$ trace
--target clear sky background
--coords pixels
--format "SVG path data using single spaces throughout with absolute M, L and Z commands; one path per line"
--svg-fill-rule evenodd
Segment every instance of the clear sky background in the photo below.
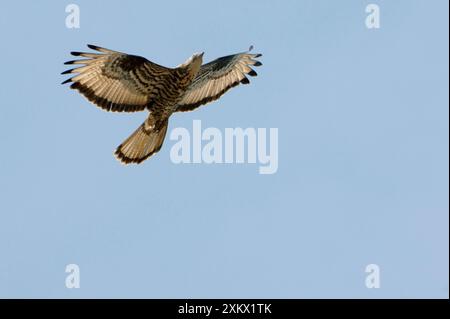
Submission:
M 448 0 L 360 1 L 201 1 L 101 1 L 74 1 L 81 9 L 81 29 L 67 29 L 65 7 L 71 1 L 2 1 L 0 5 L 1 71 L 0 84 L 0 297 L 42 297 L 233 298 L 430 297 L 449 298 L 448 117 Z M 169 155 L 174 141 L 166 140 L 160 152 L 140 166 L 122 167 L 111 153 L 143 120 L 146 114 L 103 113 L 75 91 L 60 85 L 70 51 L 86 50 L 87 42 L 143 56 L 162 65 L 177 66 L 194 52 L 205 51 L 205 61 L 247 49 L 252 43 L 264 62 L 250 86 L 239 86 L 217 102 L 192 112 L 172 116 L 169 129 L 192 126 L 192 120 L 201 119 L 203 127 L 279 128 L 279 169 L 275 175 L 259 175 L 256 164 L 172 164 Z M 365 6 L 373 1 L 381 8 L 381 30 L 370 30 L 365 27 Z M 381 289 L 365 288 L 365 267 L 373 262 L 381 268 Z M 77 263 L 81 270 L 81 289 L 65 288 L 66 264 Z

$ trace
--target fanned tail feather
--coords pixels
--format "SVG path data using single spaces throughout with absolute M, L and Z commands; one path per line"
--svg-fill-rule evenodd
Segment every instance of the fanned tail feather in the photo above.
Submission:
M 168 120 L 166 119 L 162 121 L 157 121 L 150 115 L 148 119 L 131 135 L 119 146 L 117 148 L 114 154 L 118 160 L 125 164 L 135 163 L 138 164 L 142 162 L 160 150 L 162 146 L 167 130 L 168 124 Z

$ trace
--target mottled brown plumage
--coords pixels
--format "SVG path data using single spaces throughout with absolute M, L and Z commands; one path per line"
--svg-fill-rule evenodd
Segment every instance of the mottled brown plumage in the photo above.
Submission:
M 146 110 L 150 112 L 145 122 L 116 149 L 115 155 L 123 163 L 140 163 L 161 149 L 164 140 L 170 115 L 174 112 L 181 111 L 189 111 L 209 102 L 216 100 L 227 91 L 240 83 L 248 84 L 249 80 L 245 75 L 256 76 L 256 72 L 249 66 L 260 66 L 260 62 L 255 60 L 260 54 L 241 53 L 220 58 L 206 64 L 202 65 L 203 54 L 195 54 L 184 63 L 175 68 L 169 68 L 159 65 L 139 56 L 131 55 L 91 45 L 87 45 L 97 53 L 72 52 L 72 55 L 87 58 L 68 62 L 64 64 L 82 65 L 61 74 L 75 73 L 76 75 L 62 83 L 73 82 L 70 87 L 77 90 L 89 100 L 106 111 L 119 112 L 133 112 Z

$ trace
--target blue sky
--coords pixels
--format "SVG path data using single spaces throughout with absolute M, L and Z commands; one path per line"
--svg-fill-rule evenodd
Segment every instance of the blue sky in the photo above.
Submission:
M 206 1 L 161 1 L 125 3 L 120 1 L 33 2 L 29 1 L 1 2 L 0 11 L 1 58 L 2 62 L 0 136 L 0 297 L 87 298 L 103 297 L 148 298 L 346 298 L 449 297 L 448 116 L 448 1 L 425 1 L 229 1 L 221 3 Z M 84 50 L 87 43 L 140 55 L 162 65 L 177 66 L 194 52 L 205 51 L 205 60 L 245 50 L 252 44 L 263 54 L 259 75 L 249 86 L 235 88 L 218 101 L 190 113 L 173 115 L 169 128 L 192 127 L 193 120 L 201 120 L 204 127 L 279 128 L 279 171 L 274 175 L 259 175 L 255 164 L 172 164 L 169 155 L 174 142 L 167 139 L 161 151 L 141 166 L 122 167 L 112 155 L 113 150 L 144 120 L 145 114 L 104 113 L 75 92 L 60 84 L 70 51 Z M 372 2 L 381 6 L 381 29 L 370 30 L 365 27 L 365 6 Z M 77 3 L 81 11 L 80 29 L 67 29 L 65 8 L 68 3 Z M 65 288 L 65 266 L 74 263 L 80 266 L 80 289 Z M 380 289 L 367 289 L 365 266 L 374 263 L 380 266 Z

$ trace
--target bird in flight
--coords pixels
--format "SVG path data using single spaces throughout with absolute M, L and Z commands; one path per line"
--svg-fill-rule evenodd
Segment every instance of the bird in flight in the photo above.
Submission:
M 116 148 L 115 153 L 116 158 L 125 164 L 142 162 L 161 149 L 167 130 L 169 117 L 175 112 L 191 111 L 200 106 L 218 99 L 231 88 L 241 84 L 248 84 L 249 80 L 245 75 L 254 76 L 258 75 L 250 66 L 261 66 L 261 62 L 255 60 L 262 54 L 251 54 L 252 45 L 249 51 L 219 58 L 203 65 L 203 53 L 193 55 L 183 63 L 174 68 L 165 67 L 152 62 L 142 57 L 111 50 L 92 45 L 87 46 L 96 53 L 71 52 L 72 55 L 87 58 L 78 60 L 69 61 L 64 64 L 77 65 L 61 74 L 76 74 L 61 84 L 72 82 L 70 88 L 77 90 L 90 101 L 104 110 L 114 112 L 127 112 L 148 111 L 149 115 L 141 126 Z

